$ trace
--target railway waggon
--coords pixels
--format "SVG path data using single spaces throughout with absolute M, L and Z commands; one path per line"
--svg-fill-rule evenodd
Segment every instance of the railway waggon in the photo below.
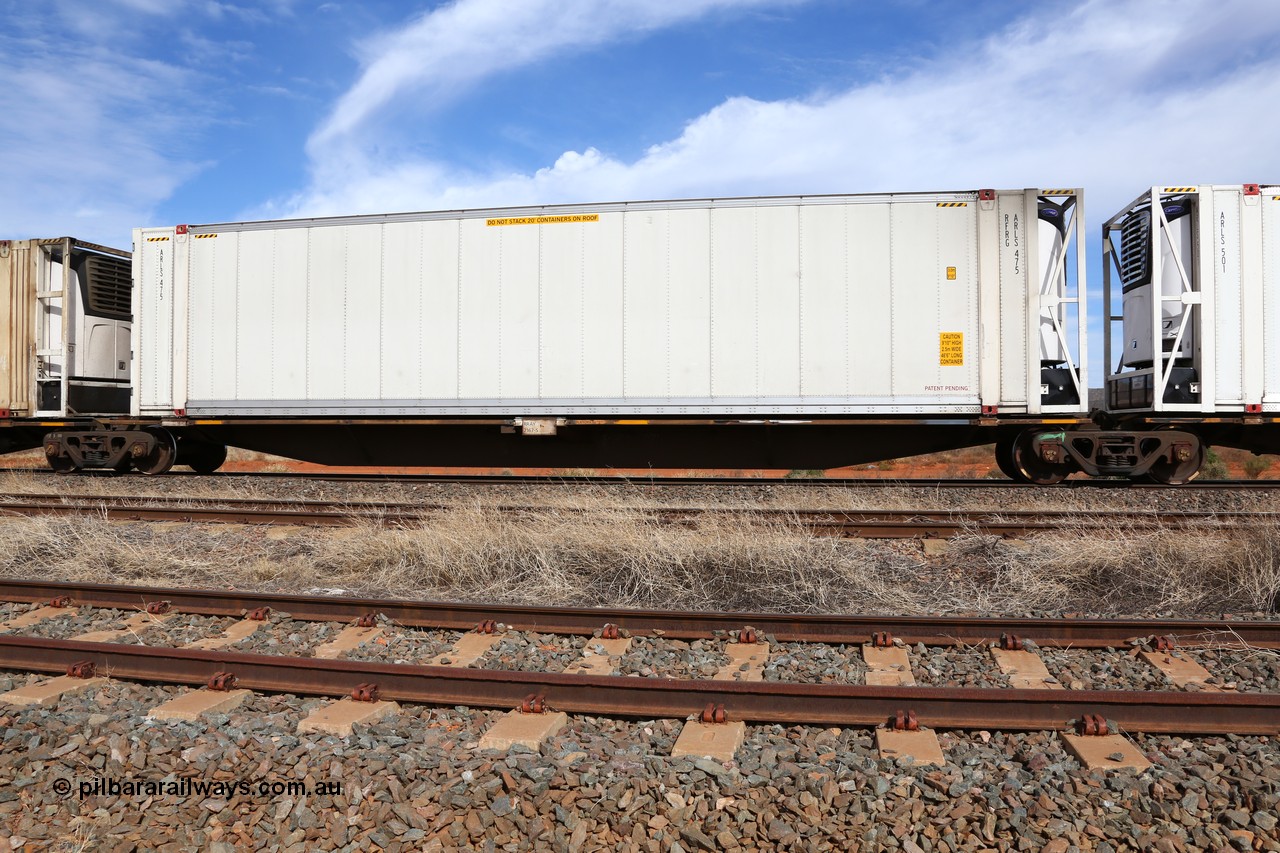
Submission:
M 231 446 L 329 464 L 383 466 L 828 468 L 993 442 L 999 467 L 1019 481 L 1051 484 L 1076 471 L 1180 483 L 1196 475 L 1207 444 L 1280 451 L 1280 340 L 1276 187 L 1236 186 L 1153 187 L 1104 225 L 1105 319 L 1124 343 L 1114 358 L 1109 333 L 1103 405 L 1091 413 L 1086 364 L 1088 327 L 1081 189 L 1041 189 L 663 201 L 356 216 L 136 229 L 131 254 L 68 239 L 1 241 L 0 451 L 42 447 L 56 471 L 101 467 L 161 474 L 176 464 L 216 471 Z M 1112 315 L 1112 287 L 1121 294 L 1121 315 Z

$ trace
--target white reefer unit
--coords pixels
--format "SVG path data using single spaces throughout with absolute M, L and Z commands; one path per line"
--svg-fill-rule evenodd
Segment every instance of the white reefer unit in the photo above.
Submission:
M 1280 411 L 1280 186 L 1236 184 L 1152 187 L 1110 219 L 1103 227 L 1105 315 L 1119 324 L 1120 354 L 1114 354 L 1115 330 L 1106 335 L 1108 375 L 1106 393 L 1107 409 L 1118 412 L 1187 412 L 1210 413 Z M 1122 301 L 1122 315 L 1111 313 L 1118 290 Z
M 26 418 L 127 413 L 130 409 L 131 305 L 132 286 L 128 253 L 66 237 L 0 241 L 0 367 L 0 417 Z
M 1079 190 L 1028 190 L 667 201 L 364 216 L 142 229 L 135 231 L 135 276 L 140 293 L 137 414 L 206 416 L 673 415 L 1038 414 L 1082 411 L 1084 354 Z

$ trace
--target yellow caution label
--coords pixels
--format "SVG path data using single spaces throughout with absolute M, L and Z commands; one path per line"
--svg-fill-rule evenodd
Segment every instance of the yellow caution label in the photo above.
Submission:
M 968 202 L 940 202 L 936 203 L 936 207 L 943 208 L 947 208 L 968 207 Z
M 949 281 L 955 281 L 957 278 L 957 268 L 954 266 L 948 266 L 946 269 L 946 279 Z
M 1041 190 L 1041 195 L 1046 196 L 1075 196 L 1075 189 L 1056 189 L 1047 189 Z
M 939 366 L 962 366 L 964 362 L 964 332 L 940 332 L 939 337 Z
M 215 238 L 219 235 L 215 233 L 208 234 L 198 234 L 192 235 L 194 239 L 202 239 Z
M 169 241 L 170 238 L 167 236 L 162 237 L 151 237 L 147 238 L 147 242 L 156 242 Z
M 485 220 L 488 227 L 498 226 L 548 224 L 599 222 L 599 214 L 567 214 L 565 215 L 553 215 L 526 217 L 494 218 Z
M 1193 186 L 1191 187 L 1164 187 L 1162 191 L 1165 192 L 1195 192 L 1197 188 Z

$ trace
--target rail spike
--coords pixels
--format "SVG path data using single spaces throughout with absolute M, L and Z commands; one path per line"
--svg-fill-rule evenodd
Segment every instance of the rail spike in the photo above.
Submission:
M 892 728 L 896 731 L 919 731 L 919 726 L 918 719 L 914 710 L 904 710 L 900 709 L 896 713 L 892 723 Z
M 723 724 L 728 722 L 728 717 L 724 704 L 708 703 L 701 713 L 699 720 L 705 724 Z
M 1024 646 L 1024 642 L 1021 636 L 1014 634 L 1002 633 L 1000 639 L 1000 648 L 1007 651 L 1023 650 Z
M 1105 736 L 1109 733 L 1109 729 L 1107 721 L 1101 714 L 1084 714 L 1077 723 L 1077 730 L 1079 735 L 1086 736 Z
M 234 688 L 238 681 L 236 677 L 232 672 L 226 671 L 220 671 L 214 673 L 207 682 L 207 688 L 214 691 L 228 691 Z
M 69 664 L 66 670 L 66 675 L 73 678 L 84 679 L 89 679 L 95 677 L 96 673 L 96 665 L 91 661 L 86 660 Z
M 373 703 L 379 701 L 380 693 L 378 686 L 374 683 L 360 683 L 352 690 L 351 697 L 354 701 Z

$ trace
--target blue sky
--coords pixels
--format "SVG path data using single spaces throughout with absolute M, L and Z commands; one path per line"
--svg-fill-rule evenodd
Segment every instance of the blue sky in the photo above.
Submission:
M 926 0 L 458 0 L 447 2 L 248 0 L 0 0 L 0 102 L 7 191 L 0 195 L 0 236 L 72 236 L 127 247 L 132 226 L 303 215 L 669 197 L 1081 185 L 1088 189 L 1088 231 L 1151 183 L 1280 181 L 1280 4 L 1270 0 L 1097 0 L 1093 2 Z

